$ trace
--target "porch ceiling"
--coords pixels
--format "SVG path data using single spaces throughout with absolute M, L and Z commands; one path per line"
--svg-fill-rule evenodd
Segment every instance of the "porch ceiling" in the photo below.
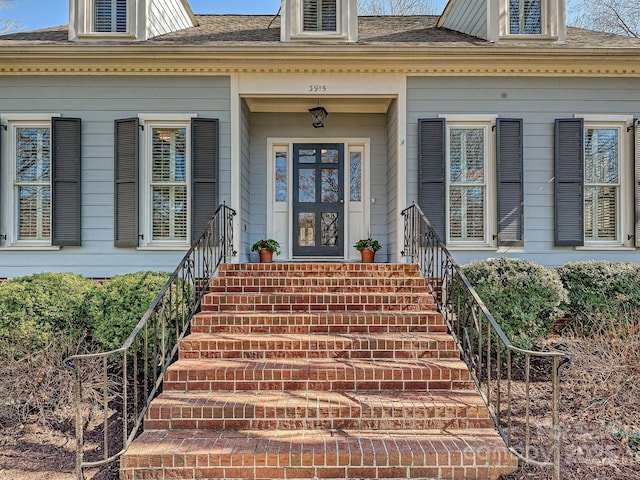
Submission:
M 371 113 L 386 114 L 394 96 L 350 96 L 286 96 L 256 95 L 242 95 L 251 112 L 260 113 L 286 112 L 291 113 L 306 113 L 309 108 L 315 107 L 319 103 L 326 108 L 329 113 Z

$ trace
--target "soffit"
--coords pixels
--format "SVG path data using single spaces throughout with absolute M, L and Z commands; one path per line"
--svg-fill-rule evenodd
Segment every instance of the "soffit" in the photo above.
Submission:
M 384 96 L 327 96 L 323 95 L 319 100 L 312 96 L 278 96 L 256 95 L 242 95 L 252 113 L 272 113 L 277 112 L 300 113 L 306 113 L 308 109 L 314 107 L 319 103 L 330 113 L 359 113 L 382 114 L 386 113 L 394 97 Z

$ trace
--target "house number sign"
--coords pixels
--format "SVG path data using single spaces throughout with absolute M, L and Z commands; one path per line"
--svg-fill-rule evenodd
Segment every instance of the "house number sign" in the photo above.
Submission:
M 327 92 L 327 86 L 325 85 L 313 84 L 315 85 L 309 85 L 308 88 L 308 92 L 311 93 L 322 93 Z

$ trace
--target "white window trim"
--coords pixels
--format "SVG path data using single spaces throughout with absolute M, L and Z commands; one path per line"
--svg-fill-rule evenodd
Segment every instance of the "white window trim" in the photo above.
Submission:
M 445 192 L 446 238 L 447 246 L 452 250 L 497 250 L 497 237 L 496 233 L 497 223 L 496 212 L 497 206 L 495 145 L 496 141 L 494 131 L 497 115 L 444 115 L 440 117 L 446 119 L 446 133 Z M 485 180 L 485 216 L 484 220 L 485 238 L 481 241 L 463 241 L 451 239 L 450 232 L 450 189 L 451 185 L 450 176 L 450 133 L 452 128 L 483 128 L 485 137 L 484 153 L 485 157 L 485 170 L 484 174 Z
M 541 0 L 541 34 L 514 34 L 510 33 L 510 11 L 509 0 L 493 0 L 499 3 L 497 7 L 499 11 L 499 40 L 514 40 L 518 41 L 525 40 L 548 40 L 564 42 L 566 37 L 566 9 L 565 0 Z M 491 25 L 491 18 L 487 20 Z
M 140 245 L 137 250 L 184 250 L 190 248 L 191 243 L 191 220 L 192 208 L 191 193 L 192 189 L 191 182 L 192 178 L 191 165 L 192 154 L 191 149 L 191 119 L 198 116 L 197 114 L 139 114 L 140 124 L 143 128 L 143 132 L 140 151 L 140 194 L 139 202 L 140 206 L 139 223 L 141 231 Z M 151 159 L 152 147 L 152 133 L 154 128 L 184 128 L 186 133 L 186 190 L 187 202 L 186 237 L 185 241 L 153 240 L 153 217 L 152 212 L 153 204 L 151 184 L 152 172 L 152 163 Z
M 51 118 L 62 116 L 57 113 L 9 113 L 0 116 L 0 123 L 6 127 L 6 138 L 2 143 L 3 151 L 1 156 L 3 160 L 0 166 L 0 204 L 2 211 L 2 227 L 0 231 L 0 250 L 22 250 L 26 251 L 39 250 L 60 250 L 60 246 L 52 246 L 50 237 L 48 241 L 34 240 L 18 240 L 18 204 L 15 192 L 15 177 L 16 173 L 15 156 L 15 128 L 26 126 L 51 128 Z
M 95 0 L 76 0 L 71 2 L 73 7 L 74 3 L 78 7 L 70 9 L 71 24 L 75 23 L 77 26 L 76 34 L 78 38 L 92 39 L 98 39 L 102 40 L 111 38 L 118 39 L 137 38 L 137 0 L 127 0 L 127 27 L 125 32 L 95 32 L 95 21 L 94 12 Z M 75 15 L 75 22 L 73 22 L 74 18 Z
M 583 115 L 575 114 L 574 118 L 583 118 L 585 128 L 616 128 L 619 132 L 619 143 L 618 147 L 619 155 L 619 195 L 617 207 L 617 240 L 590 240 L 584 239 L 584 246 L 575 247 L 576 250 L 619 250 L 634 249 L 634 226 L 631 220 L 635 214 L 634 197 L 634 179 L 633 136 L 630 132 L 629 127 L 633 126 L 633 116 L 623 115 L 595 115 L 591 114 Z
M 285 0 L 283 4 L 281 32 L 281 40 L 285 41 L 334 40 L 341 40 L 351 42 L 357 41 L 358 29 L 358 22 L 356 0 L 336 0 L 336 31 L 304 31 L 304 17 L 303 0 Z

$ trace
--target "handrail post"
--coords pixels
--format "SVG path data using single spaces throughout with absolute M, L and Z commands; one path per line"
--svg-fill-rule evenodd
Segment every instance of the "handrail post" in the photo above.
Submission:
M 80 367 L 80 361 L 74 361 L 73 363 L 75 386 L 75 419 L 76 441 L 76 464 L 75 471 L 77 480 L 84 480 L 83 470 L 84 454 L 84 423 L 82 415 L 82 387 Z
M 559 377 L 560 359 L 556 355 L 553 359 L 553 371 L 552 375 L 553 389 L 553 399 L 552 403 L 553 407 L 552 419 L 553 437 L 552 451 L 553 457 L 553 469 L 552 476 L 553 480 L 560 480 L 560 440 L 561 434 L 559 422 L 560 387 L 559 382 Z

